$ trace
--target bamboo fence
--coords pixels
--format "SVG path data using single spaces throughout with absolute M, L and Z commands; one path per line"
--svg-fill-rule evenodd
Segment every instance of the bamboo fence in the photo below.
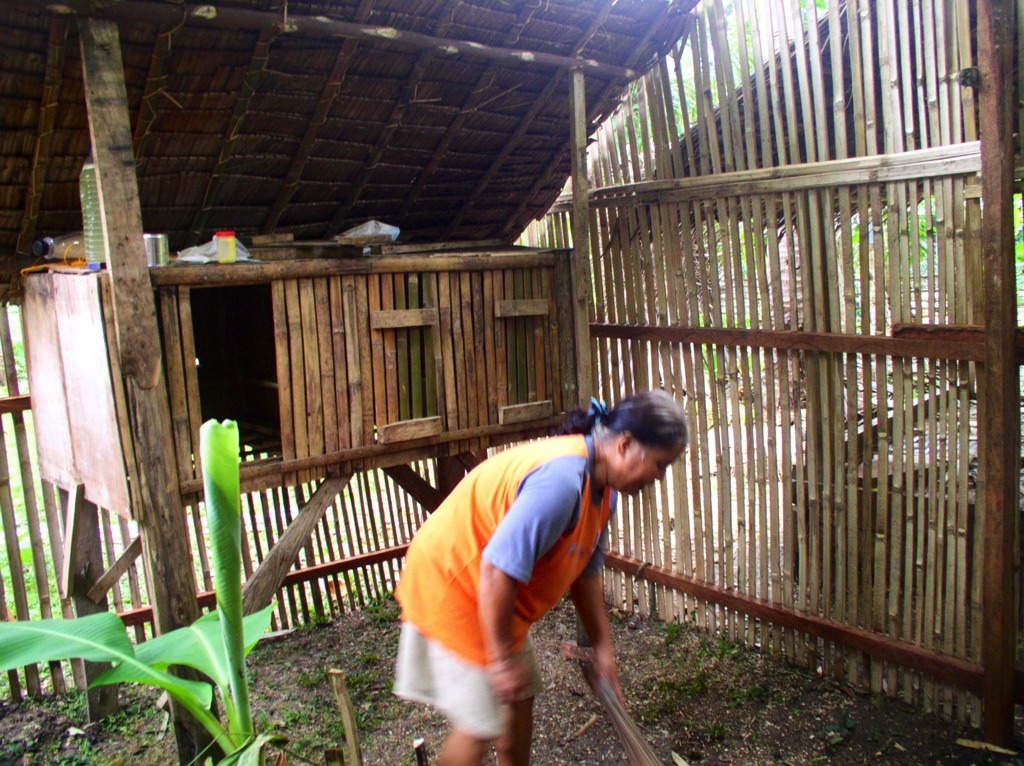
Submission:
M 970 355 L 860 344 L 864 339 L 906 337 L 916 329 L 980 324 L 979 151 L 973 90 L 958 84 L 957 73 L 972 66 L 973 31 L 966 3 L 851 0 L 819 12 L 814 2 L 736 0 L 728 17 L 720 0 L 707 0 L 688 38 L 630 91 L 589 148 L 589 248 L 595 308 L 591 330 L 595 381 L 609 402 L 646 387 L 663 386 L 684 403 L 692 429 L 691 448 L 665 482 L 635 500 L 627 498 L 614 522 L 613 550 L 636 565 L 658 567 L 799 614 L 808 614 L 970 662 L 979 662 L 982 492 L 975 492 L 978 380 Z M 979 722 L 979 699 L 956 686 L 812 635 L 629 574 L 611 573 L 607 585 L 615 604 L 663 619 L 688 621 L 852 683 L 962 721 Z M 570 246 L 569 203 L 561 203 L 525 233 L 524 244 Z

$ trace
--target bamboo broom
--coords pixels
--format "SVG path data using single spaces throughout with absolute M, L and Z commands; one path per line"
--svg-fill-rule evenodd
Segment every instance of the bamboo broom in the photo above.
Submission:
M 632 720 L 608 679 L 598 677 L 593 665 L 593 649 L 573 642 L 563 642 L 561 649 L 564 657 L 578 660 L 584 677 L 591 691 L 607 712 L 626 753 L 628 762 L 633 766 L 663 766 L 661 762 L 636 723 Z

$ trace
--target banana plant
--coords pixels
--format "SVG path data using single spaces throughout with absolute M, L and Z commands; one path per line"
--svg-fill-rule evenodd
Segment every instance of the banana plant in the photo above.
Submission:
M 121 618 L 109 612 L 71 620 L 56 619 L 0 623 L 0 672 L 31 664 L 78 657 L 89 661 L 117 663 L 93 681 L 92 686 L 133 681 L 163 688 L 208 731 L 227 756 L 220 764 L 244 766 L 263 764 L 266 745 L 284 739 L 271 735 L 255 736 L 245 670 L 245 657 L 268 629 L 274 604 L 243 619 L 242 601 L 241 530 L 238 429 L 234 421 L 208 421 L 201 427 L 201 451 L 218 608 L 192 624 L 132 647 Z M 225 707 L 227 723 L 223 723 L 211 713 L 212 689 L 208 683 L 180 679 L 165 671 L 171 665 L 187 665 L 207 675 L 218 688 Z

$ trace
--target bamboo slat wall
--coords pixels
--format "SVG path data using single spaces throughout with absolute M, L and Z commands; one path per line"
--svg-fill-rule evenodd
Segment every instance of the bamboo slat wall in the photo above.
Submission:
M 720 0 L 708 0 L 689 39 L 631 91 L 617 114 L 603 126 L 589 153 L 590 255 L 595 291 L 595 379 L 611 402 L 639 389 L 662 385 L 684 402 L 693 431 L 690 452 L 662 486 L 624 504 L 613 537 L 617 553 L 775 606 L 855 627 L 969 662 L 979 662 L 982 494 L 976 486 L 978 357 L 932 328 L 980 324 L 979 150 L 973 91 L 958 84 L 957 73 L 972 66 L 973 31 L 966 3 L 851 0 L 818 12 L 815 2 L 738 0 L 727 18 Z M 607 582 L 616 604 L 669 619 L 688 620 L 879 692 L 977 725 L 978 699 L 958 687 L 813 637 L 618 573 Z M 563 204 L 527 232 L 524 242 L 547 246 L 569 245 L 569 208 Z M 912 347 L 909 337 L 939 338 L 939 342 Z M 863 352 L 865 338 L 890 342 Z

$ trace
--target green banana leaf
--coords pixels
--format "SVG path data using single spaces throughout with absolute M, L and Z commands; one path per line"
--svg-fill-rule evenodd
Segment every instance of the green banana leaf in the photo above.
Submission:
M 109 612 L 91 615 L 71 622 L 59 619 L 0 622 L 0 671 L 32 664 L 78 657 L 94 662 L 111 661 L 118 662 L 128 657 L 134 657 L 134 649 L 128 638 L 123 622 L 117 615 Z
M 223 692 L 229 688 L 229 677 L 221 633 L 222 627 L 218 614 L 214 612 L 205 615 L 191 625 L 154 638 L 136 646 L 135 658 L 146 666 L 162 670 L 171 665 L 186 665 L 200 671 L 212 679 Z M 264 609 L 245 618 L 243 622 L 246 655 L 250 652 L 269 627 L 274 606 L 272 604 Z M 141 678 L 133 665 L 118 665 L 104 673 L 97 679 L 97 683 L 147 682 L 145 678 Z
M 51 619 L 28 621 L 0 622 L 0 672 L 32 664 L 79 657 L 94 662 L 110 661 L 118 664 L 115 669 L 123 668 L 132 675 L 134 680 L 164 689 L 178 700 L 212 733 L 221 737 L 223 728 L 209 712 L 212 696 L 212 689 L 209 684 L 177 678 L 161 670 L 139 661 L 127 636 L 124 624 L 118 616 L 109 612 L 87 616 L 73 620 Z M 103 680 L 109 671 L 94 681 L 93 686 L 113 682 Z
M 230 688 L 230 694 L 223 694 L 230 730 L 238 741 L 247 741 L 254 736 L 245 665 L 245 642 L 243 620 L 239 446 L 237 422 L 209 420 L 202 425 L 200 432 L 200 447 L 204 479 L 205 501 L 209 520 L 214 580 L 217 596 L 217 609 L 219 613 L 227 683 L 221 687 L 223 692 Z

